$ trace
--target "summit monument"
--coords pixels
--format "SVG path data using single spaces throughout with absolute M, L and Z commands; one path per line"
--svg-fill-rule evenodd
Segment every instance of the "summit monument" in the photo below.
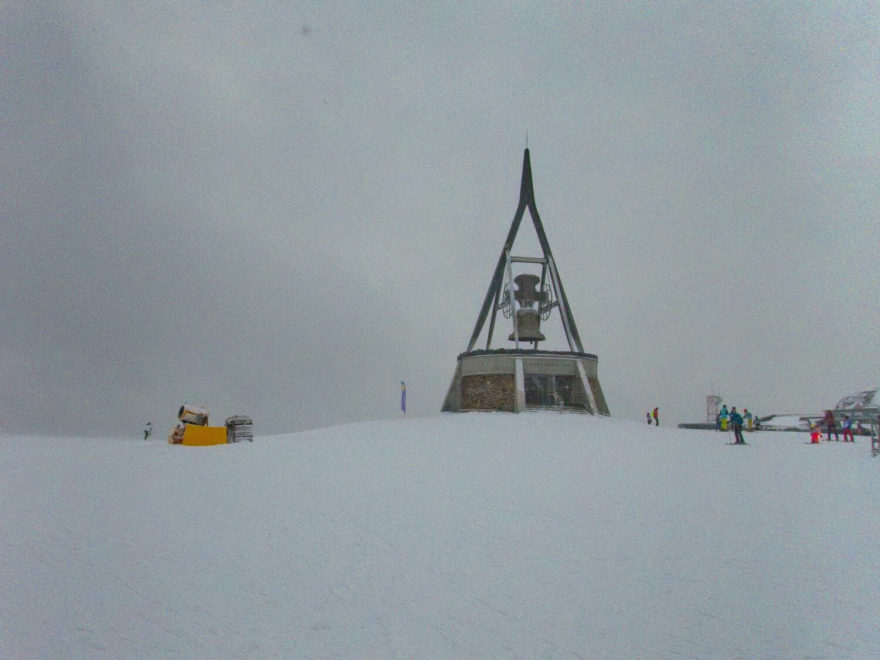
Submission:
M 597 375 L 598 357 L 585 352 L 535 202 L 529 151 L 526 147 L 524 155 L 519 203 L 495 269 L 466 351 L 458 355 L 456 369 L 442 408 L 443 411 L 497 410 L 515 412 L 544 409 L 565 410 L 605 415 L 610 415 Z M 530 214 L 540 247 L 541 255 L 516 256 L 511 252 L 526 209 Z M 567 350 L 550 350 L 539 347 L 539 343 L 548 341 L 544 333 L 551 316 L 560 324 L 567 343 Z M 492 347 L 498 313 L 510 323 L 509 329 L 500 333 L 508 343 L 505 347 Z M 475 348 L 488 319 L 485 348 Z

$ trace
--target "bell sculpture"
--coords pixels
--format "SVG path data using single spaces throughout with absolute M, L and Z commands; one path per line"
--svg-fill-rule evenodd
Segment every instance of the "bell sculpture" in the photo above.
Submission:
M 519 306 L 516 312 L 516 331 L 507 338 L 512 341 L 517 340 L 525 342 L 533 342 L 542 341 L 547 338 L 540 332 L 540 322 L 541 318 L 540 305 L 546 301 L 546 292 L 538 290 L 540 279 L 536 274 L 525 273 L 515 277 L 514 281 L 517 287 L 514 297 Z
M 544 409 L 604 415 L 610 414 L 598 377 L 598 356 L 585 352 L 535 201 L 529 150 L 524 151 L 519 203 L 491 279 L 466 350 L 458 355 L 456 368 L 442 407 L 447 412 L 482 410 L 521 412 Z M 513 251 L 517 234 L 526 211 L 530 215 L 541 252 L 528 255 Z M 495 327 L 500 312 L 512 330 L 507 338 L 514 346 L 493 347 L 493 336 L 501 340 L 508 332 Z M 551 318 L 562 328 L 547 326 Z M 486 340 L 483 347 L 476 347 L 482 336 Z M 559 345 L 563 335 L 567 345 Z M 541 330 L 548 330 L 549 340 Z

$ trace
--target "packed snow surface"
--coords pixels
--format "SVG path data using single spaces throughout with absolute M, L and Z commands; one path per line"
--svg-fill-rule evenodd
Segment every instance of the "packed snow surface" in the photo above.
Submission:
M 880 641 L 880 460 L 871 457 L 868 441 L 808 445 L 805 433 L 749 433 L 747 446 L 728 446 L 728 433 L 679 430 L 586 415 L 473 413 L 350 425 L 213 447 L 174 446 L 158 441 L 0 436 L 0 658 L 436 657 L 877 657 Z

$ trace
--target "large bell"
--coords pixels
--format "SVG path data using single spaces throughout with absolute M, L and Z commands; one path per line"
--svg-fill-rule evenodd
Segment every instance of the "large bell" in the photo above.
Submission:
M 545 336 L 540 331 L 540 311 L 532 305 L 543 302 L 546 294 L 538 289 L 540 279 L 537 275 L 526 273 L 513 278 L 517 288 L 513 295 L 520 306 L 516 313 L 515 321 L 518 332 L 510 334 L 509 340 L 516 340 L 518 335 L 518 340 L 526 342 L 546 340 Z
M 545 336 L 540 331 L 540 315 L 537 310 L 525 308 L 517 310 L 516 319 L 518 335 L 518 340 L 525 342 L 546 340 Z M 515 334 L 511 333 L 508 340 L 516 340 Z

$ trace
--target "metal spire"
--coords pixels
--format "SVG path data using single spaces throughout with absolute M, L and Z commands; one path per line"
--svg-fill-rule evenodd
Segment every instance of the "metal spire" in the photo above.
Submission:
M 524 213 L 528 207 L 543 254 L 544 263 L 549 270 L 551 281 L 555 287 L 562 320 L 570 350 L 583 352 L 581 341 L 550 248 L 536 205 L 533 186 L 529 148 L 525 148 L 524 155 L 519 203 L 506 239 L 468 346 L 467 352 L 472 351 L 491 309 L 492 315 L 486 345 L 486 349 L 490 348 L 499 298 L 503 287 L 505 270 L 509 265 L 511 258 L 510 253 Z

